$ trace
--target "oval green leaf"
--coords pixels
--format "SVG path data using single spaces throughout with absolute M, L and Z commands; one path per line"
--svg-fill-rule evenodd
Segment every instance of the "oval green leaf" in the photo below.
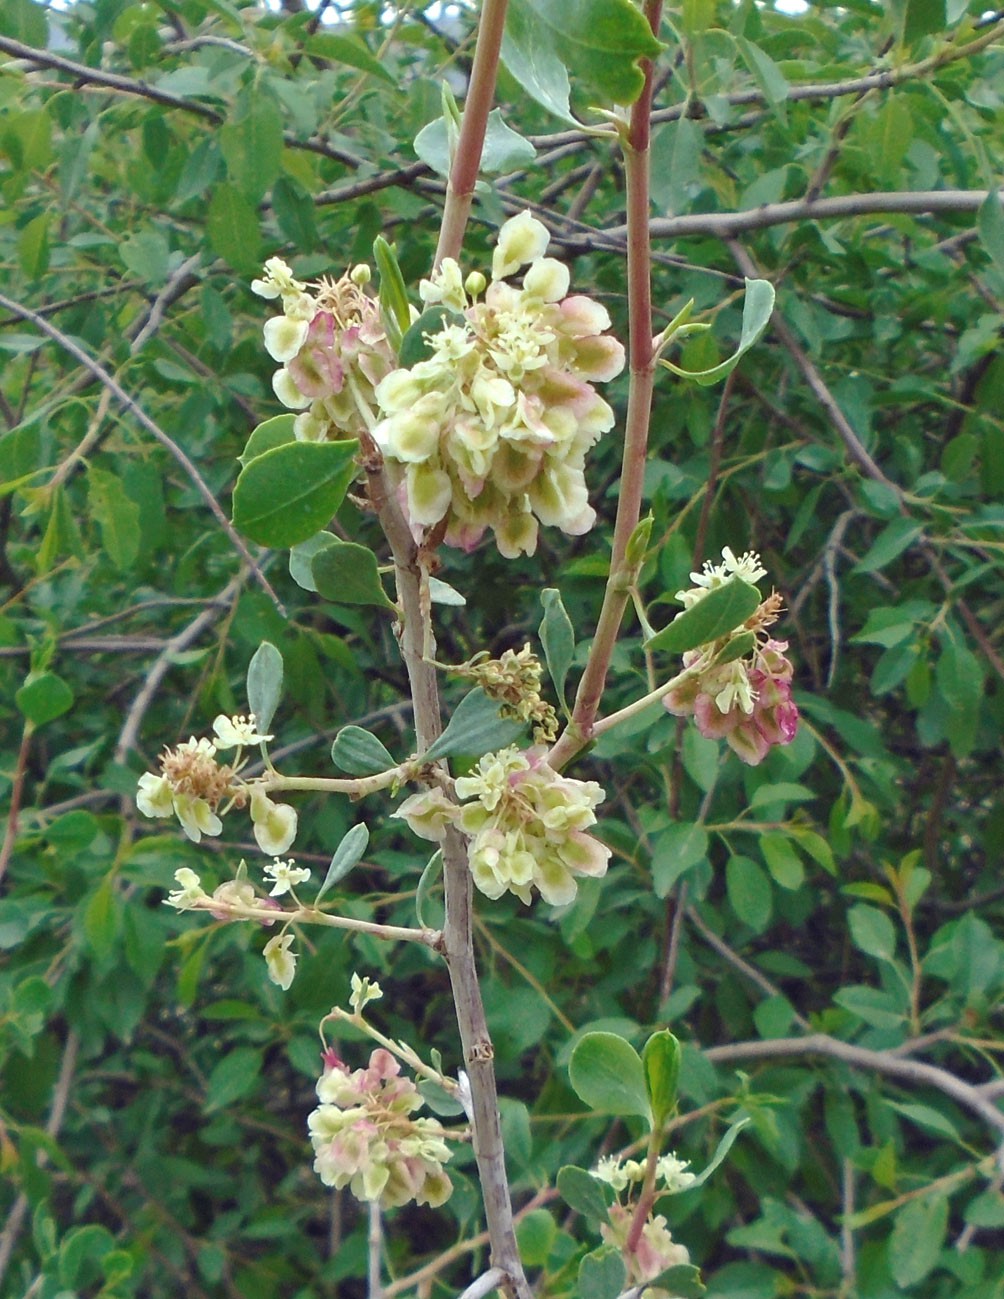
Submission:
M 255 458 L 242 470 L 233 491 L 233 521 L 236 528 L 252 540 L 264 546 L 291 546 L 304 541 L 318 531 L 335 515 L 356 472 L 354 460 L 358 447 L 355 439 L 333 442 L 294 442 L 279 446 Z
M 387 770 L 395 765 L 393 757 L 377 737 L 361 727 L 350 725 L 341 729 L 336 736 L 331 749 L 331 761 L 341 770 L 352 776 L 364 776 Z
M 311 561 L 311 573 L 317 592 L 326 599 L 339 604 L 373 605 L 394 608 L 384 589 L 379 575 L 376 557 L 368 547 L 354 543 L 335 540 L 319 549 Z
M 480 687 L 472 691 L 461 700 L 443 732 L 430 746 L 423 757 L 430 761 L 459 753 L 476 757 L 510 745 L 522 736 L 525 730 L 525 723 L 500 717 L 498 703 L 484 694 Z
M 712 590 L 695 604 L 682 612 L 666 627 L 647 642 L 647 648 L 673 654 L 678 654 L 716 640 L 741 626 L 760 604 L 761 598 L 757 588 L 738 578 L 733 579 Z
M 595 1032 L 584 1035 L 575 1046 L 569 1062 L 569 1076 L 572 1087 L 585 1104 L 596 1110 L 621 1115 L 635 1115 L 651 1120 L 651 1114 L 643 1064 L 637 1052 L 629 1042 L 614 1033 Z

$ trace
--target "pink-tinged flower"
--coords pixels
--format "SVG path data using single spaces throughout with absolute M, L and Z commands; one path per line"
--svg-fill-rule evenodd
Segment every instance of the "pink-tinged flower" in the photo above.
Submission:
M 320 1104 L 307 1119 L 315 1157 L 314 1168 L 326 1186 L 348 1187 L 359 1200 L 379 1201 L 384 1208 L 398 1206 L 411 1200 L 436 1206 L 445 1202 L 453 1188 L 442 1166 L 452 1155 L 444 1140 L 445 1133 L 437 1119 L 411 1117 L 424 1102 L 413 1080 L 402 1076 L 399 1061 L 384 1048 L 373 1050 L 367 1068 L 350 1071 L 332 1051 L 324 1052 L 324 1069 L 316 1087 Z
M 417 540 L 427 528 L 445 522 L 444 544 L 470 550 L 490 528 L 502 555 L 535 554 L 540 524 L 558 527 L 569 535 L 581 535 L 594 525 L 595 512 L 589 504 L 584 473 L 586 452 L 614 423 L 613 412 L 591 385 L 615 377 L 625 365 L 622 345 L 602 332 L 611 324 L 605 308 L 582 295 L 568 296 L 568 267 L 544 254 L 549 240 L 545 226 L 526 212 L 503 224 L 493 260 L 492 282 L 485 287 L 483 275 L 463 277 L 456 263 L 448 259 L 420 288 L 426 303 L 444 303 L 454 314 L 450 322 L 425 337 L 432 354 L 407 370 L 393 370 L 375 389 L 382 418 L 373 432 Z M 506 280 L 526 266 L 521 288 Z
M 672 715 L 694 716 L 699 732 L 709 738 L 724 738 L 740 759 L 749 765 L 758 765 L 774 745 L 786 745 L 795 738 L 798 722 L 798 710 L 791 696 L 792 665 L 784 654 L 788 643 L 771 639 L 754 649 L 749 659 L 739 659 L 722 667 L 710 666 L 705 673 L 687 679 L 663 697 L 663 704 Z M 684 667 L 689 667 L 700 660 L 701 650 L 693 650 L 683 656 Z

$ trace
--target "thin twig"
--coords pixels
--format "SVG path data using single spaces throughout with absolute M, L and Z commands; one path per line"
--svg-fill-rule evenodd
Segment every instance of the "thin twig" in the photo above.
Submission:
M 708 927 L 694 907 L 686 907 L 686 918 L 708 944 L 731 965 L 770 997 L 784 996 L 779 989 L 774 985 L 768 977 L 733 950 L 724 940 Z M 808 1029 L 810 1025 L 808 1020 L 793 1008 L 793 1019 L 801 1028 Z
M 30 741 L 35 728 L 32 722 L 26 719 L 23 725 L 20 744 L 11 786 L 10 800 L 3 841 L 0 847 L 0 882 L 3 878 L 16 840 L 19 814 L 23 792 Z
M 218 523 L 279 612 L 285 616 L 284 607 L 244 542 L 225 515 L 212 490 L 202 477 L 195 465 L 178 444 L 151 419 L 108 371 L 63 331 L 56 328 L 35 312 L 0 293 L 0 305 L 33 324 L 43 333 L 57 343 L 112 392 L 119 404 L 174 457 L 184 470 Z
M 74 1073 L 80 1038 L 74 1029 L 67 1036 L 53 1095 L 46 1132 L 49 1137 L 54 1139 L 59 1133 L 65 1114 Z M 0 1239 L 0 1283 L 2 1281 L 28 1212 L 29 1202 L 27 1195 L 21 1191 L 12 1205 Z M 37 1156 L 40 1167 L 48 1161 L 48 1153 L 42 1148 Z
M 980 1089 L 942 1068 L 923 1062 L 859 1046 L 817 1032 L 801 1038 L 783 1038 L 727 1044 L 703 1050 L 705 1057 L 714 1063 L 730 1063 L 737 1060 L 762 1059 L 790 1056 L 821 1056 L 838 1060 L 858 1069 L 877 1072 L 912 1083 L 932 1086 L 978 1116 L 997 1133 L 1000 1147 L 999 1160 L 1004 1153 L 1004 1112 L 991 1103 Z

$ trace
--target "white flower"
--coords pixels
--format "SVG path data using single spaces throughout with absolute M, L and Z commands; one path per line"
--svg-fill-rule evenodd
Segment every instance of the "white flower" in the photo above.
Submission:
M 549 241 L 549 235 L 545 226 L 527 210 L 503 223 L 500 229 L 496 248 L 493 255 L 492 270 L 494 280 L 505 278 L 527 264 L 535 261 L 543 256 Z
M 310 878 L 311 870 L 304 868 L 296 868 L 293 859 L 286 861 L 277 860 L 264 868 L 265 875 L 275 883 L 270 892 L 270 897 L 278 897 L 283 895 L 299 884 L 304 882 Z
M 355 1013 L 360 1013 L 367 1003 L 382 998 L 383 994 L 381 987 L 377 982 L 361 976 L 354 972 L 351 977 L 350 983 L 351 989 L 350 1004 Z
M 258 744 L 272 740 L 274 736 L 258 734 L 256 730 L 256 719 L 253 713 L 247 716 L 237 715 L 229 717 L 221 714 L 213 721 L 213 729 L 217 737 L 213 744 L 217 751 L 224 750 L 236 746 L 240 747 Z
M 276 936 L 267 943 L 263 950 L 269 979 L 284 990 L 289 990 L 295 975 L 297 954 L 289 950 L 294 940 L 294 935 L 288 932 Z
M 307 286 L 293 277 L 290 267 L 284 260 L 278 257 L 274 257 L 267 260 L 264 267 L 264 278 L 254 279 L 251 284 L 252 291 L 257 295 L 267 299 L 275 299 L 281 295 L 285 297 L 294 297 L 304 292 Z
M 198 903 L 205 895 L 199 876 L 189 868 L 181 868 L 175 872 L 174 878 L 180 886 L 178 890 L 170 892 L 166 900 L 166 904 L 181 910 L 189 909 Z
M 722 552 L 722 563 L 713 566 L 710 561 L 705 561 L 702 572 L 689 574 L 695 587 L 675 593 L 688 609 L 712 590 L 737 577 L 753 586 L 766 575 L 766 569 L 762 567 L 759 554 L 748 550 L 738 559 L 727 545 Z
M 175 794 L 173 800 L 174 808 L 186 836 L 194 843 L 200 843 L 202 835 L 211 836 L 219 835 L 222 830 L 222 821 L 212 810 L 206 800 L 189 795 Z
M 274 803 L 259 786 L 252 791 L 250 811 L 256 841 L 263 852 L 272 857 L 279 857 L 289 849 L 295 838 L 297 830 L 297 813 L 291 806 Z
M 697 1180 L 695 1174 L 689 1171 L 689 1161 L 682 1161 L 671 1153 L 662 1157 L 657 1161 L 656 1168 L 657 1176 L 663 1180 L 669 1192 L 676 1193 L 686 1190 Z
M 170 783 L 164 775 L 158 776 L 152 773 L 146 773 L 139 778 L 136 802 L 138 810 L 146 816 L 160 818 L 172 815 L 174 810 L 173 794 Z
M 306 339 L 309 329 L 309 321 L 304 319 L 293 319 L 284 315 L 271 318 L 265 323 L 263 331 L 266 350 L 275 361 L 282 363 L 292 360 L 296 356 Z

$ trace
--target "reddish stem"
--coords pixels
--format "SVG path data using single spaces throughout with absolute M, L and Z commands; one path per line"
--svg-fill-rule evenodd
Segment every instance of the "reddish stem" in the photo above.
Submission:
M 445 257 L 458 258 L 469 215 L 482 155 L 488 117 L 492 106 L 507 5 L 507 0 L 484 0 L 467 97 L 465 101 L 456 151 L 452 162 L 442 223 L 434 263 L 437 268 Z
M 629 319 L 629 361 L 630 383 L 621 476 L 608 581 L 589 657 L 577 691 L 570 724 L 550 752 L 549 763 L 556 768 L 566 764 L 589 740 L 603 691 L 610 661 L 629 596 L 630 577 L 625 561 L 628 542 L 640 516 L 655 370 L 651 293 L 651 250 L 649 224 L 650 125 L 654 64 L 647 58 L 640 61 L 645 83 L 641 94 L 633 106 L 623 147 L 626 187 L 627 248 L 627 284 Z M 644 12 L 654 34 L 658 32 L 663 0 L 646 0 Z

